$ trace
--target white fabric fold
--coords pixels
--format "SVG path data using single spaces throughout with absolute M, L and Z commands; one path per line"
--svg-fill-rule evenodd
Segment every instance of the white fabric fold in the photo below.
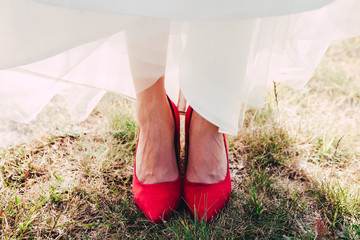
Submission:
M 61 95 L 65 100 L 68 111 L 75 120 L 85 119 L 107 90 L 134 99 L 137 93 L 151 86 L 164 72 L 167 92 L 173 100 L 177 100 L 180 82 L 181 89 L 189 104 L 205 118 L 219 127 L 221 131 L 236 135 L 246 110 L 253 107 L 262 107 L 268 86 L 274 82 L 283 82 L 295 88 L 302 88 L 310 78 L 332 40 L 360 35 L 360 0 L 275 0 L 251 0 L 201 1 L 156 0 L 151 2 L 140 0 L 128 1 L 116 0 L 1 0 L 0 5 L 0 80 L 0 109 L 1 113 L 0 144 L 12 144 L 12 132 L 19 130 L 10 128 L 14 122 L 31 122 L 55 95 Z

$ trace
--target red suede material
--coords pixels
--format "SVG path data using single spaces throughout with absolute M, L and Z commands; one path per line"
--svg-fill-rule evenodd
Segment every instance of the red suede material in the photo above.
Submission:
M 155 223 L 160 223 L 168 218 L 170 214 L 174 212 L 177 208 L 179 204 L 181 196 L 181 180 L 180 176 L 176 181 L 163 183 L 151 184 L 144 184 L 140 183 L 134 174 L 133 191 L 134 199 L 139 208 L 143 211 L 147 218 Z
M 199 221 L 210 222 L 225 206 L 229 199 L 231 192 L 231 181 L 230 176 L 228 156 L 226 140 L 225 135 L 223 135 L 226 150 L 228 170 L 225 179 L 218 183 L 212 184 L 200 183 L 194 182 L 190 182 L 186 179 L 186 175 L 185 173 L 183 188 L 183 196 L 187 206 L 190 211 L 192 215 L 196 216 Z M 189 135 L 190 119 L 191 121 L 192 111 L 191 107 L 189 107 L 186 113 L 185 125 L 186 149 L 186 164 L 188 157 Z
M 177 208 L 180 202 L 182 185 L 181 181 L 181 177 L 180 172 L 178 179 L 174 181 L 170 182 L 159 183 L 153 184 L 147 184 L 141 183 L 138 179 L 136 175 L 136 169 L 134 166 L 134 172 L 132 188 L 135 201 L 139 208 L 143 211 L 147 218 L 155 223 L 160 223 L 168 218 L 170 214 L 174 212 Z M 176 156 L 177 162 L 179 167 L 180 151 L 180 144 L 179 140 L 180 132 L 180 122 L 179 113 L 175 104 L 168 98 L 169 103 L 171 107 L 176 127 L 175 130 L 175 136 L 174 140 Z

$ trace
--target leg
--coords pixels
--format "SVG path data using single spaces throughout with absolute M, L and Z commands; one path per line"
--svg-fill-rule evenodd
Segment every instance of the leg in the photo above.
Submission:
M 175 155 L 174 138 L 174 132 L 175 126 L 173 118 L 166 95 L 164 87 L 164 79 L 162 76 L 153 86 L 137 94 L 137 116 L 141 131 L 138 144 L 136 158 L 136 173 L 138 178 L 141 182 L 149 184 L 154 183 L 173 181 L 178 178 L 178 169 Z
M 187 154 L 188 158 L 187 173 L 183 185 L 183 197 L 192 215 L 200 221 L 210 222 L 222 210 L 229 199 L 231 192 L 231 182 L 229 170 L 227 167 L 227 156 L 223 134 L 218 133 L 218 128 L 206 120 L 193 110 L 189 109 L 186 113 L 186 127 L 188 150 Z
M 223 137 L 222 133 L 218 133 L 218 127 L 209 122 L 194 111 L 192 115 L 189 133 L 190 144 L 189 149 L 188 162 L 186 176 L 188 180 L 192 182 L 211 183 L 217 183 L 225 179 L 227 171 L 227 161 Z
M 133 29 L 126 32 L 127 45 L 135 89 L 137 93 L 137 117 L 140 128 L 140 134 L 137 148 L 136 161 L 136 175 L 140 182 L 148 184 L 172 181 L 178 178 L 178 170 L 176 160 L 174 142 L 174 129 L 175 125 L 170 107 L 168 103 L 164 86 L 164 79 L 168 39 L 169 33 L 169 21 L 159 19 L 143 18 Z
M 222 22 L 202 22 L 192 23 L 189 29 L 188 40 L 182 59 L 184 67 L 180 73 L 180 81 L 182 91 L 189 104 L 196 108 L 213 123 L 230 133 L 237 132 L 237 128 L 242 105 L 248 94 L 242 90 L 246 87 L 247 64 L 255 23 L 252 19 L 244 21 Z M 222 134 L 218 133 L 219 129 L 194 111 L 190 127 L 189 135 L 190 141 L 187 171 L 187 179 L 193 182 L 216 183 L 224 179 L 226 175 L 227 165 L 225 149 Z

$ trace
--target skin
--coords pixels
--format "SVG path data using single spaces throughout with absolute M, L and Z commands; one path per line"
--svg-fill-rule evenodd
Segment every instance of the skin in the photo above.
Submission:
M 175 126 L 170 107 L 167 100 L 164 85 L 164 77 L 161 77 L 155 84 L 143 91 L 137 94 L 137 118 L 141 130 L 137 149 L 136 160 L 136 174 L 140 182 L 147 184 L 175 181 L 179 175 L 175 154 L 174 139 L 174 132 Z M 221 181 L 225 178 L 227 170 L 227 164 L 225 148 L 222 134 L 218 132 L 218 128 L 209 122 L 194 111 L 192 116 L 189 133 L 189 141 L 190 139 L 188 166 L 187 165 L 186 176 L 189 181 L 207 183 L 216 183 Z

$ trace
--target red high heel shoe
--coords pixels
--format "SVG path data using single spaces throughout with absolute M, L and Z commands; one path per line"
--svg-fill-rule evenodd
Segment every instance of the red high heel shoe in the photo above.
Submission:
M 192 215 L 196 216 L 199 221 L 209 222 L 218 215 L 220 211 L 224 208 L 229 199 L 231 192 L 231 181 L 230 177 L 228 155 L 225 134 L 223 134 L 226 153 L 227 159 L 227 173 L 225 179 L 217 183 L 212 184 L 193 182 L 188 181 L 186 177 L 186 170 L 185 173 L 183 187 L 183 196 L 187 206 L 190 211 Z M 193 111 L 190 105 L 186 112 L 185 122 L 186 146 L 186 166 L 188 161 L 189 141 L 189 135 L 190 123 Z
M 136 175 L 136 161 L 134 164 L 134 172 L 132 188 L 135 201 L 137 205 L 144 213 L 148 219 L 155 223 L 160 223 L 168 218 L 177 208 L 180 202 L 181 196 L 181 191 L 182 185 L 181 180 L 181 176 L 180 172 L 177 180 L 169 182 L 158 183 L 152 184 L 147 184 L 141 183 L 138 179 Z M 180 152 L 180 143 L 179 139 L 180 135 L 180 122 L 179 113 L 177 108 L 175 104 L 168 98 L 169 104 L 171 108 L 175 124 L 175 132 L 174 141 L 176 158 L 179 166 Z

